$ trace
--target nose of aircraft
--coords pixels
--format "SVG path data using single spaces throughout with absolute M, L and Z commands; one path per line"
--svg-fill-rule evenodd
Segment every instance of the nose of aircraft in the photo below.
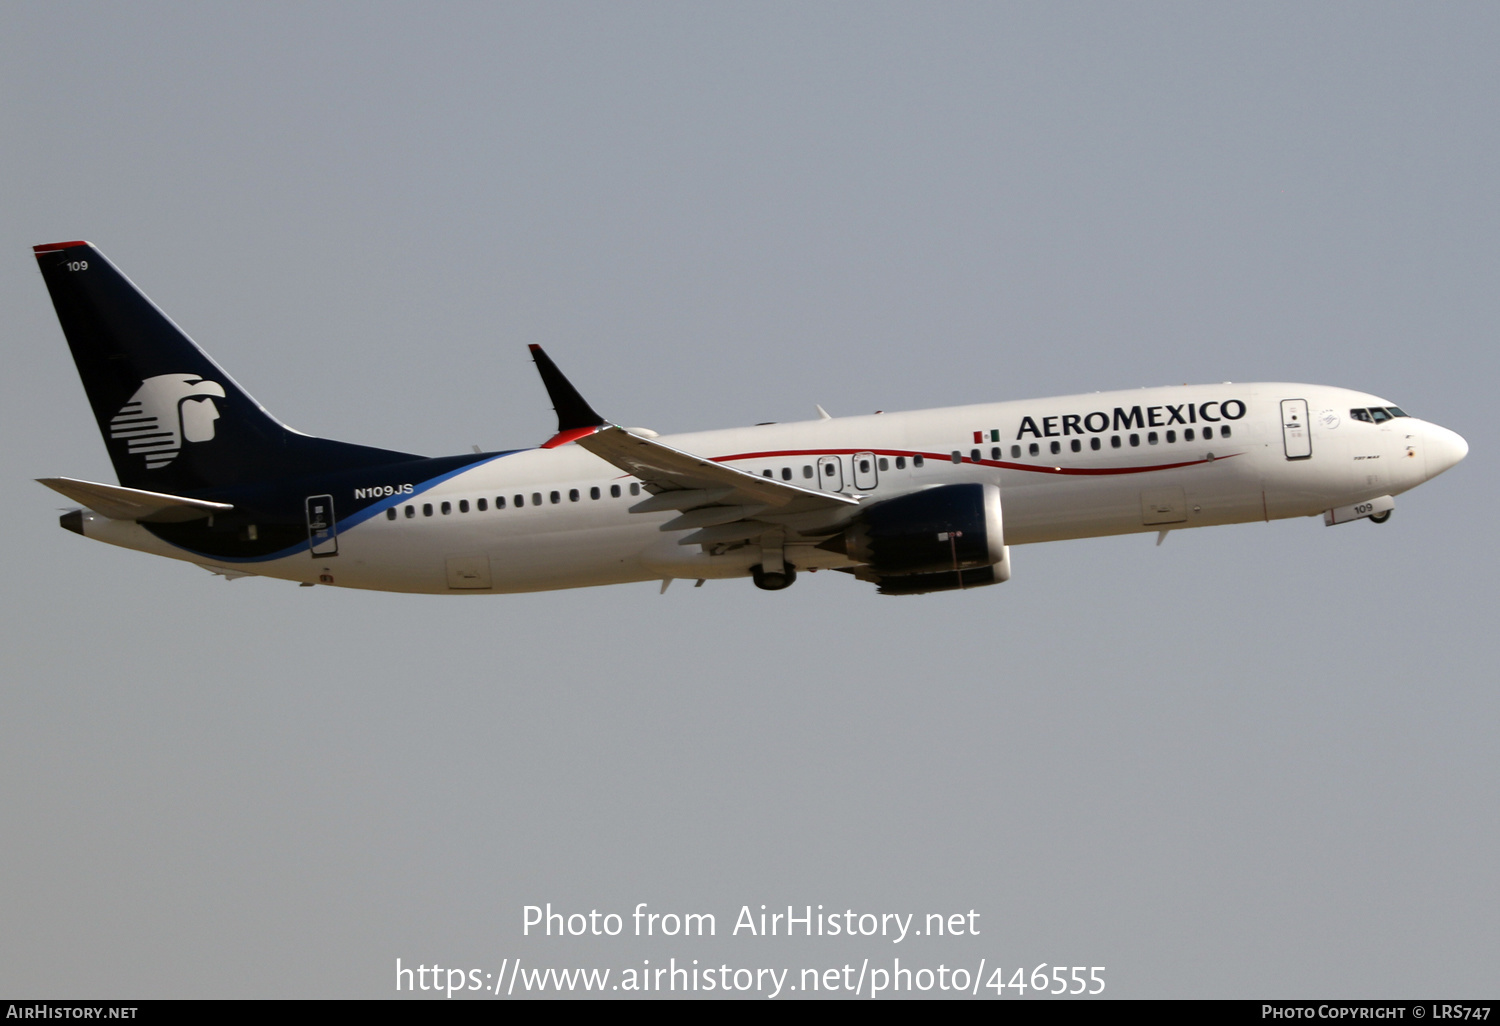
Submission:
M 1455 432 L 1439 426 L 1429 424 L 1425 432 L 1426 466 L 1428 479 L 1434 477 L 1459 463 L 1468 454 L 1468 445 L 1464 438 Z

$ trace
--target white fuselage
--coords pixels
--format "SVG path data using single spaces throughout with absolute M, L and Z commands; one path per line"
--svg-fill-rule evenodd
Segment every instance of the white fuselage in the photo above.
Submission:
M 1384 399 L 1347 389 L 1297 384 L 1260 383 L 1165 387 L 748 427 L 662 437 L 662 443 L 751 473 L 858 497 L 864 505 L 933 486 L 974 481 L 998 483 L 1009 545 L 1312 515 L 1408 490 L 1457 463 L 1467 448 L 1454 432 L 1405 415 L 1373 423 L 1351 417 L 1351 410 L 1391 407 Z M 393 496 L 353 524 L 339 523 L 336 556 L 315 556 L 308 550 L 244 563 L 207 559 L 164 542 L 137 524 L 85 513 L 84 533 L 89 537 L 240 573 L 351 587 L 430 593 L 521 592 L 648 580 L 745 576 L 761 552 L 754 544 L 719 552 L 677 542 L 689 532 L 658 530 L 675 513 L 629 513 L 645 496 L 638 481 L 575 444 L 507 453 L 437 482 L 410 481 L 411 492 Z M 797 540 L 819 523 L 790 523 L 784 558 L 797 569 L 850 567 L 850 558 Z

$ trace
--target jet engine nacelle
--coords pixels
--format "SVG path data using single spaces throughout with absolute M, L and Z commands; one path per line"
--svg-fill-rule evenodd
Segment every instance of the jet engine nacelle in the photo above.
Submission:
M 996 564 L 975 569 L 916 574 L 884 575 L 870 575 L 863 571 L 857 571 L 856 576 L 877 584 L 881 595 L 901 595 L 924 594 L 941 591 L 962 590 L 1005 582 L 1010 576 L 1008 550 L 1006 546 L 1006 555 Z
M 883 578 L 893 575 L 951 572 L 990 567 L 1006 561 L 999 486 L 991 484 L 971 483 L 941 486 L 879 502 L 864 510 L 830 547 L 838 547 L 850 557 L 866 565 L 870 572 Z

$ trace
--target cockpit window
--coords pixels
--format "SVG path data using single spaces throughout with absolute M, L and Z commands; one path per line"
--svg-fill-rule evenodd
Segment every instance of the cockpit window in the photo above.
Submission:
M 1373 407 L 1366 409 L 1350 409 L 1350 417 L 1355 420 L 1370 423 L 1380 423 L 1393 418 L 1410 416 L 1398 407 Z

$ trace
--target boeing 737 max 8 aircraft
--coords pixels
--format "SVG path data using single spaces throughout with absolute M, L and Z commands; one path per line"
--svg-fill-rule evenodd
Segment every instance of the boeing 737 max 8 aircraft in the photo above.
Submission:
M 520 592 L 654 580 L 750 577 L 763 590 L 785 589 L 801 571 L 838 570 L 876 585 L 883 594 L 914 594 L 989 585 L 1010 578 L 1010 545 L 1137 532 L 1159 531 L 1320 514 L 1328 525 L 1389 518 L 1396 496 L 1462 461 L 1467 443 L 1451 430 L 1411 417 L 1386 399 L 1344 388 L 1278 383 L 1179 386 L 755 426 L 672 436 L 613 425 L 600 418 L 538 346 L 531 351 L 558 416 L 558 432 L 537 448 L 433 458 L 310 437 L 282 425 L 248 395 L 91 244 L 67 241 L 34 250 L 120 482 L 117 486 L 57 477 L 41 481 L 84 507 L 63 514 L 61 525 L 89 538 L 195 563 L 228 577 L 260 575 L 314 584 L 425 593 Z

